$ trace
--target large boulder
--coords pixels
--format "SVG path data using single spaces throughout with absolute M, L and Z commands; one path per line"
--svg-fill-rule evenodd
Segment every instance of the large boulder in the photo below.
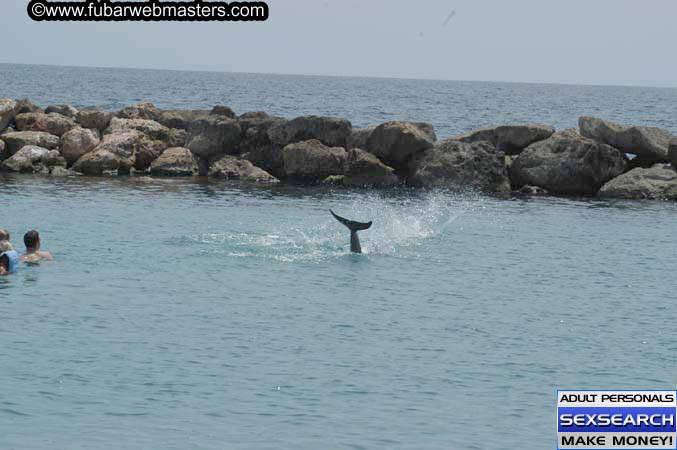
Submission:
M 677 137 L 676 137 L 671 140 L 669 147 L 669 155 L 672 166 L 677 170 Z
M 486 141 L 491 143 L 507 155 L 517 155 L 525 148 L 533 143 L 547 139 L 555 133 L 555 128 L 549 125 L 531 124 L 526 125 L 505 125 L 483 128 L 476 130 L 470 132 L 453 138 L 462 142 L 471 142 Z
M 209 160 L 226 154 L 233 153 L 240 141 L 241 129 L 237 121 L 228 118 L 224 116 L 214 115 L 197 118 L 191 125 L 186 142 L 186 147 L 190 149 L 195 155 L 202 159 Z
M 100 175 L 107 173 L 114 172 L 118 174 L 128 174 L 131 168 L 135 166 L 137 155 L 144 155 L 155 151 L 153 144 L 143 133 L 135 130 L 120 133 L 110 134 L 105 136 L 100 144 L 92 151 L 84 155 L 74 164 L 73 169 L 78 172 L 88 175 Z
M 8 98 L 0 98 L 0 134 L 14 121 L 15 115 L 15 110 L 17 104 L 15 100 Z
M 2 161 L 10 156 L 7 152 L 6 154 L 6 145 L 3 140 L 0 139 L 0 161 Z
M 249 161 L 229 155 L 226 155 L 214 162 L 210 167 L 209 172 L 209 176 L 229 180 L 251 181 L 260 182 L 276 182 L 277 179 L 265 171 L 255 166 Z
M 309 140 L 316 139 L 326 145 L 334 147 L 345 147 L 347 140 L 350 135 L 352 130 L 352 126 L 350 122 L 344 119 L 331 117 L 309 116 L 302 116 L 269 129 L 268 133 L 271 141 L 283 147 L 289 144 Z
M 135 105 L 126 107 L 119 111 L 116 115 L 116 117 L 126 119 L 135 119 L 158 120 L 162 112 L 150 102 L 142 102 Z
M 399 180 L 394 173 L 394 169 L 384 164 L 374 155 L 360 149 L 350 149 L 347 154 L 347 158 L 345 166 L 345 176 L 342 181 L 342 184 L 348 186 L 362 186 L 389 187 L 397 184 Z
M 18 131 L 40 131 L 49 133 L 57 136 L 61 136 L 71 129 L 77 127 L 76 122 L 72 119 L 57 113 L 52 113 L 48 114 L 42 113 L 23 113 L 17 115 L 15 119 Z
M 514 159 L 510 172 L 511 181 L 514 187 L 518 188 L 525 185 L 535 185 L 546 189 L 552 193 L 568 195 L 594 195 L 608 181 L 623 173 L 627 165 L 627 158 L 618 149 L 594 140 L 583 137 L 574 128 L 553 134 L 549 139 L 532 144 Z
M 131 130 L 139 131 L 145 134 L 150 139 L 163 141 L 169 143 L 172 137 L 172 133 L 170 129 L 153 120 L 143 119 L 125 119 L 116 117 L 111 120 L 109 127 L 104 130 L 104 135 L 113 134 Z
M 72 106 L 67 104 L 61 104 L 59 105 L 51 105 L 47 107 L 45 111 L 47 114 L 52 113 L 57 113 L 70 118 L 75 119 L 77 115 L 78 110 Z
M 2 162 L 2 168 L 6 170 L 14 172 L 33 173 L 49 173 L 51 168 L 55 166 L 60 166 L 65 167 L 66 163 L 65 159 L 61 157 L 57 150 L 50 150 L 40 147 L 31 145 L 27 145 L 18 151 L 11 157 Z
M 101 131 L 105 130 L 109 125 L 114 115 L 113 113 L 99 108 L 87 108 L 79 111 L 76 116 L 76 122 L 80 124 L 84 128 L 95 129 Z
M 134 165 L 134 169 L 141 172 L 146 171 L 151 167 L 152 163 L 160 157 L 164 151 L 168 148 L 168 144 L 162 141 L 155 140 L 147 142 L 147 145 L 140 146 L 135 153 Z
M 69 165 L 73 164 L 80 158 L 94 149 L 99 144 L 100 140 L 92 130 L 78 127 L 65 133 L 61 138 L 61 154 L 66 160 Z
M 649 166 L 661 162 L 668 162 L 668 149 L 672 134 L 668 131 L 653 127 L 639 126 L 626 126 L 592 117 L 581 117 L 578 122 L 581 135 L 612 146 L 626 153 L 636 154 L 636 158 L 633 161 L 633 165 Z
M 284 163 L 282 155 L 282 146 L 271 141 L 268 132 L 271 128 L 276 127 L 286 122 L 286 119 L 278 117 L 270 116 L 262 112 L 245 113 L 237 119 L 241 129 L 241 141 L 239 144 L 237 153 L 252 163 L 279 178 L 284 177 Z
M 371 126 L 366 128 L 353 128 L 350 135 L 347 140 L 346 149 L 348 150 L 356 148 L 360 149 L 364 149 L 368 148 L 367 146 L 368 140 L 371 135 L 376 128 L 376 126 Z
M 346 151 L 341 147 L 329 147 L 325 145 L 317 139 L 312 140 L 290 144 L 284 147 L 282 151 L 286 175 L 291 178 L 300 180 L 315 181 L 323 179 L 331 175 L 343 175 L 347 156 Z
M 367 140 L 367 146 L 366 150 L 374 154 L 385 163 L 399 170 L 412 156 L 426 151 L 434 146 L 434 137 L 427 128 L 423 128 L 416 124 L 405 122 L 387 122 L 376 127 Z
M 186 148 L 176 147 L 169 148 L 162 153 L 160 157 L 153 161 L 150 167 L 150 171 L 152 175 L 161 176 L 193 176 L 198 174 L 198 164 L 196 159 L 190 150 Z
M 16 101 L 15 112 L 16 114 L 31 113 L 44 113 L 44 110 L 40 107 L 32 102 L 28 99 L 22 99 Z
M 111 152 L 106 150 L 96 150 L 95 150 L 81 157 L 73 166 L 73 170 L 79 173 L 87 175 L 94 175 L 98 176 L 106 174 L 113 175 L 129 173 L 131 166 L 127 161 Z
M 27 145 L 32 145 L 45 148 L 49 150 L 57 148 L 59 144 L 59 137 L 45 132 L 35 131 L 19 131 L 17 132 L 11 132 L 0 135 L 0 139 L 4 141 L 6 145 L 6 152 L 12 155 Z
M 677 200 L 677 172 L 668 164 L 657 164 L 649 168 L 636 168 L 613 179 L 605 184 L 599 192 L 599 197 L 610 198 L 641 199 L 654 199 Z
M 414 186 L 451 188 L 456 190 L 471 189 L 492 192 L 510 192 L 510 184 L 505 164 L 505 153 L 496 150 L 494 145 L 485 141 L 469 143 L 462 142 L 452 139 L 439 142 L 434 148 L 429 149 L 413 158 L 409 165 L 410 176 L 409 181 Z
M 171 129 L 177 129 L 188 130 L 193 122 L 198 118 L 208 116 L 210 112 L 206 110 L 164 110 L 157 121 L 161 124 Z

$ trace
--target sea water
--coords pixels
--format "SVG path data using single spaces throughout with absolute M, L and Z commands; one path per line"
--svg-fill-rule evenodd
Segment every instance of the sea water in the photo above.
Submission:
M 555 446 L 555 389 L 672 389 L 677 381 L 676 202 L 497 197 L 470 192 L 410 190 L 368 191 L 133 177 L 65 179 L 0 173 L 0 227 L 8 229 L 17 248 L 24 232 L 35 227 L 55 262 L 21 267 L 17 274 L 0 278 L 0 449 L 316 449 L 320 448 L 541 449 Z M 646 89 L 467 84 L 482 96 L 451 109 L 452 94 L 431 105 L 432 92 L 465 91 L 452 82 L 422 82 L 406 81 L 250 76 L 250 96 L 227 84 L 246 75 L 1 66 L 0 96 L 28 97 L 41 104 L 66 102 L 114 108 L 147 98 L 164 107 L 203 107 L 220 102 L 240 110 L 261 109 L 288 116 L 304 113 L 340 114 L 362 125 L 389 118 L 431 119 L 442 136 L 487 123 L 538 119 L 528 103 L 562 103 L 538 121 L 574 127 L 576 114 L 592 111 L 593 100 L 585 98 L 586 110 L 556 91 L 596 92 L 601 115 L 671 128 L 675 91 Z M 322 83 L 341 94 L 323 103 L 309 95 L 292 106 L 282 96 L 255 97 L 273 84 L 302 86 Z M 411 105 L 395 96 L 391 109 L 374 95 L 376 113 L 368 112 L 360 93 L 347 87 L 356 83 L 381 83 L 387 92 L 403 92 L 397 86 L 410 86 Z M 371 230 L 360 232 L 364 255 L 349 254 L 349 232 L 330 216 L 328 209 L 355 220 L 375 222 Z M 174 78 L 223 79 L 223 97 L 202 95 L 170 81 Z M 499 108 L 486 90 L 544 92 Z M 611 109 L 623 91 L 637 100 L 628 111 Z M 70 81 L 49 78 L 50 71 L 73 71 Z M 156 82 L 129 83 L 134 77 Z

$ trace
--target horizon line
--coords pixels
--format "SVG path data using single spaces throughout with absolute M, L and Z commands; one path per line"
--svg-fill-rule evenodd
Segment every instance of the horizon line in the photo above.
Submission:
M 538 85 L 573 86 L 596 87 L 622 87 L 656 89 L 677 89 L 677 86 L 630 84 L 611 84 L 589 83 L 533 81 L 478 80 L 445 79 L 441 78 L 423 78 L 388 76 L 358 75 L 342 75 L 310 74 L 274 72 L 233 71 L 221 69 L 187 69 L 147 67 L 119 66 L 82 65 L 62 64 L 51 64 L 21 63 L 0 61 L 0 65 L 11 65 L 49 67 L 76 68 L 126 70 L 139 70 L 173 72 L 215 73 L 249 75 L 262 75 L 308 77 L 343 78 L 384 80 L 425 81 L 475 83 L 533 84 Z

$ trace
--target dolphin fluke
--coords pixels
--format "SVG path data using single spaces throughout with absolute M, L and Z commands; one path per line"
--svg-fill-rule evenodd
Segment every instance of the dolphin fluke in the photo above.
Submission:
M 363 223 L 349 220 L 345 218 L 339 216 L 330 209 L 331 214 L 341 223 L 343 224 L 351 230 L 351 232 L 369 229 L 372 225 L 373 222 Z
M 366 230 L 371 227 L 373 222 L 363 223 L 349 220 L 337 215 L 330 209 L 331 213 L 334 217 L 338 221 L 344 225 L 350 230 L 351 234 L 351 252 L 356 253 L 362 253 L 361 247 L 357 233 L 358 231 L 362 230 Z

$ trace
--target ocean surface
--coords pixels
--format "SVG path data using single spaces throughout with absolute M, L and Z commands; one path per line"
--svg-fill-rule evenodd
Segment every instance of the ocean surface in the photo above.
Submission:
M 360 191 L 282 186 L 252 186 L 213 181 L 135 178 L 55 178 L 0 173 L 0 227 L 9 229 L 16 248 L 26 230 L 36 227 L 55 262 L 23 267 L 14 276 L 0 277 L 0 449 L 134 450 L 139 449 L 539 449 L 555 447 L 555 390 L 560 389 L 675 389 L 677 381 L 676 203 L 555 198 L 514 198 L 432 190 Z M 239 111 L 262 110 L 289 117 L 310 113 L 345 116 L 360 126 L 391 119 L 429 120 L 442 137 L 487 124 L 530 121 L 573 127 L 579 114 L 594 114 L 624 122 L 659 126 L 676 131 L 677 90 L 661 89 L 333 78 L 0 65 L 0 96 L 28 97 L 42 105 L 65 102 L 113 109 L 145 99 L 167 108 L 205 108 L 221 102 Z M 365 255 L 350 255 L 348 231 L 328 215 L 329 208 L 358 221 L 374 220 L 372 229 L 360 233 Z

